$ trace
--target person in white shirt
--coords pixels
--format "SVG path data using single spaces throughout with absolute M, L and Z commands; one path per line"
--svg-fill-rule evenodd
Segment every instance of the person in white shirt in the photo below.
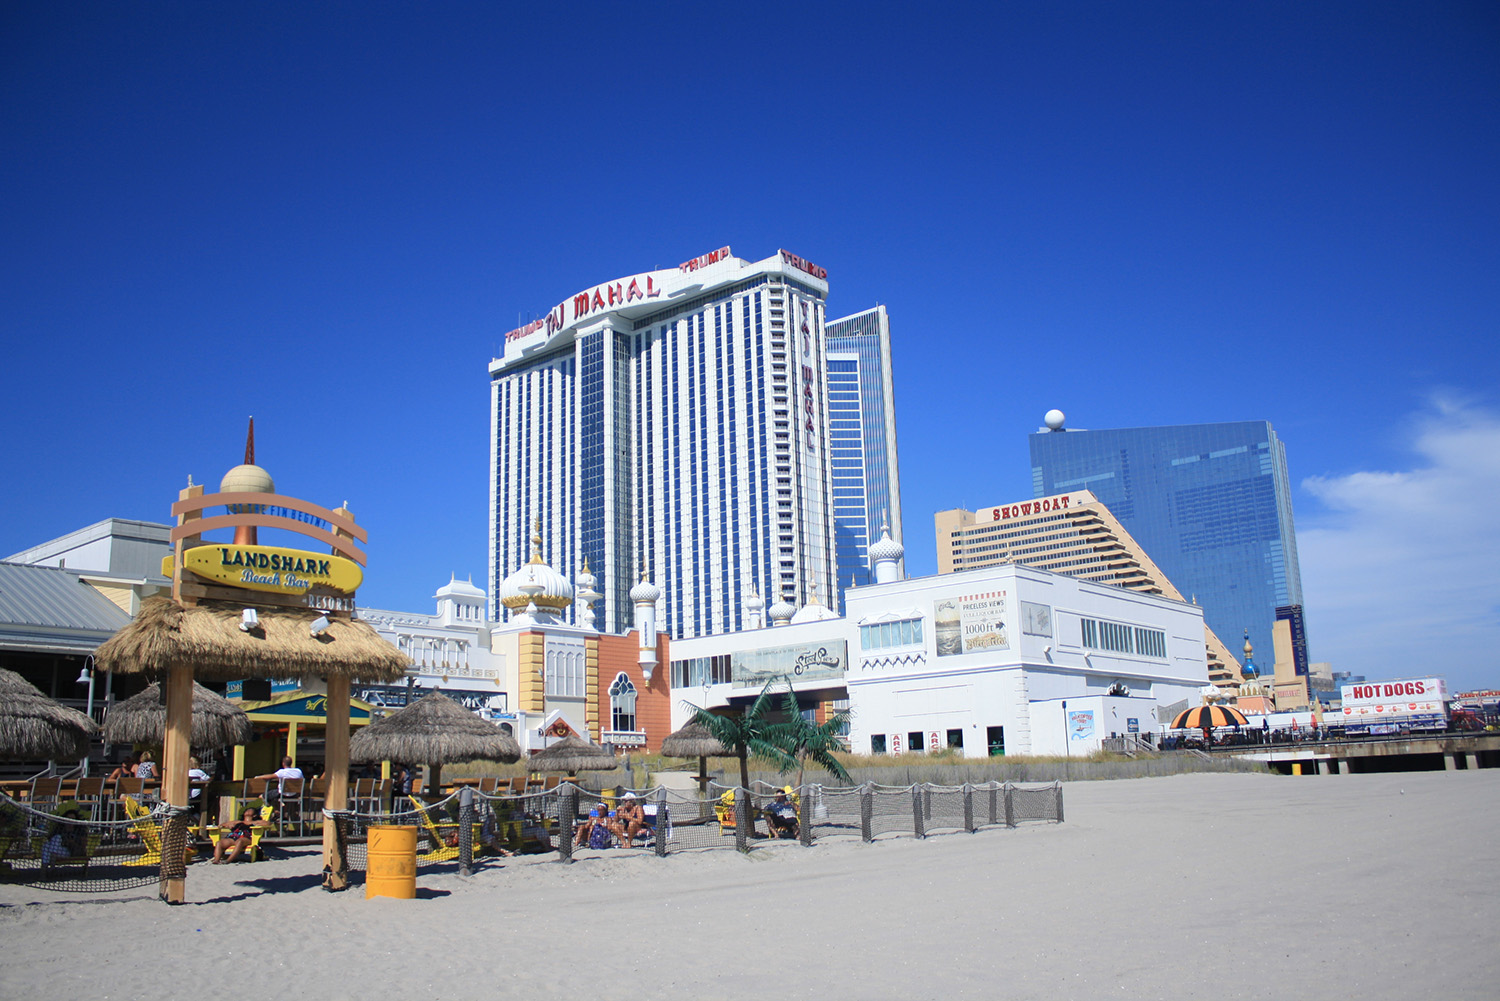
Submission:
M 302 770 L 294 765 L 291 757 L 287 756 L 282 758 L 282 767 L 275 772 L 257 776 L 254 778 L 268 780 L 277 779 L 277 800 L 285 795 L 285 785 L 288 780 L 300 780 L 304 778 Z
M 202 789 L 192 786 L 192 782 L 207 782 L 210 778 L 207 772 L 202 769 L 198 758 L 191 758 L 188 776 L 190 781 L 190 800 L 197 799 Z

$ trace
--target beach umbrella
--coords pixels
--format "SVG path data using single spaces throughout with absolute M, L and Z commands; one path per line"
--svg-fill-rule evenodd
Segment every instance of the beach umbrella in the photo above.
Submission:
M 531 756 L 527 767 L 533 771 L 565 771 L 572 775 L 579 771 L 592 771 L 615 770 L 618 765 L 612 752 L 577 735 L 572 733 Z
M 664 739 L 660 752 L 663 756 L 698 759 L 700 795 L 706 796 L 708 779 L 705 760 L 710 757 L 737 757 L 737 751 L 727 747 L 704 726 L 695 722 L 690 722 Z
M 1203 729 L 1206 747 L 1211 743 L 1210 730 L 1215 727 L 1249 724 L 1246 718 L 1239 710 L 1229 706 L 1214 704 L 1209 704 L 1187 709 L 1177 715 L 1171 725 L 1171 729 Z
M 98 728 L 87 715 L 53 701 L 14 672 L 0 669 L 0 758 L 63 760 L 77 760 L 88 756 L 91 740 Z
M 244 711 L 223 697 L 194 682 L 190 745 L 200 749 L 220 748 L 248 743 L 253 737 L 252 726 Z M 162 744 L 166 731 L 166 711 L 165 696 L 160 684 L 154 682 L 141 692 L 113 706 L 106 717 L 104 735 L 106 742 L 122 744 Z
M 520 759 L 520 747 L 511 735 L 439 692 L 431 692 L 407 706 L 371 724 L 352 737 L 350 744 L 350 760 L 354 763 L 371 763 L 387 760 L 440 766 L 447 763 L 482 760 L 510 763 Z

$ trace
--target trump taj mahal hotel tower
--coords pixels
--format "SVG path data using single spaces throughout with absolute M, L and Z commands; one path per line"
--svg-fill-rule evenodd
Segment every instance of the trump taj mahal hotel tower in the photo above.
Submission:
M 785 250 L 756 263 L 738 259 L 726 247 L 673 267 L 625 277 L 583 290 L 505 337 L 503 355 L 491 361 L 490 594 L 498 594 L 501 577 L 528 559 L 534 518 L 540 517 L 546 559 L 571 575 L 586 564 L 599 581 L 598 626 L 605 631 L 626 632 L 633 623 L 629 589 L 645 574 L 661 586 L 660 628 L 678 638 L 741 630 L 745 595 L 802 605 L 813 594 L 829 603 L 836 578 L 835 518 L 825 315 L 827 271 Z

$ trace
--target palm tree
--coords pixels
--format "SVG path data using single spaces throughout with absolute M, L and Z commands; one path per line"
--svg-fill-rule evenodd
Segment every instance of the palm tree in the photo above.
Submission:
M 774 737 L 780 724 L 773 723 L 768 716 L 772 704 L 771 687 L 774 682 L 768 682 L 752 704 L 737 715 L 725 715 L 715 714 L 687 702 L 682 704 L 693 711 L 693 721 L 703 726 L 727 748 L 734 750 L 739 761 L 742 788 L 749 789 L 748 758 L 750 753 L 771 759 L 785 772 L 797 762 Z
M 789 756 L 794 760 L 798 768 L 798 787 L 802 787 L 806 763 L 810 761 L 846 783 L 853 782 L 842 764 L 834 755 L 834 751 L 843 749 L 841 737 L 851 716 L 848 709 L 837 711 L 821 724 L 815 724 L 803 717 L 789 678 L 783 698 L 783 712 L 787 720 L 775 726 L 770 735 L 771 739 Z

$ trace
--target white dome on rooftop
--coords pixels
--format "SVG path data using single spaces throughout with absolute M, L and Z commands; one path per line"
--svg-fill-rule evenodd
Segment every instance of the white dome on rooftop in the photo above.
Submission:
M 574 602 L 573 586 L 565 577 L 543 561 L 541 554 L 540 518 L 537 518 L 532 538 L 534 551 L 530 561 L 506 578 L 500 585 L 497 597 L 502 606 L 521 612 L 534 602 L 538 608 L 561 612 Z
M 793 618 L 797 608 L 783 598 L 770 607 L 768 615 L 771 620 L 784 623 Z
M 872 562 L 893 561 L 899 561 L 904 558 L 904 547 L 890 536 L 888 527 L 882 527 L 882 538 L 872 545 L 869 550 L 869 556 Z
M 253 492 L 258 493 L 275 493 L 274 481 L 268 471 L 258 465 L 248 464 L 241 464 L 230 469 L 221 480 L 220 492 L 227 493 Z
M 633 587 L 629 593 L 630 600 L 634 603 L 654 603 L 661 598 L 661 589 L 650 582 L 646 571 L 642 571 L 639 583 Z

